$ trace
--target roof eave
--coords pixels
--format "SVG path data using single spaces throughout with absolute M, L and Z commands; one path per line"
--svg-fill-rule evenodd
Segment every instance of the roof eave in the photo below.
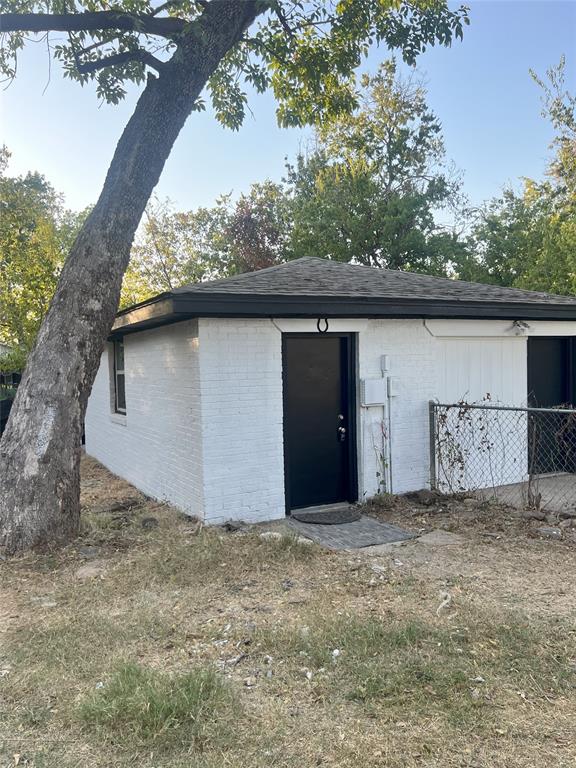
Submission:
M 175 317 L 175 313 L 174 302 L 170 295 L 162 294 L 151 301 L 133 306 L 126 309 L 117 314 L 112 329 L 112 334 L 117 335 L 122 333 L 133 332 L 144 330 L 162 325 L 169 321 L 168 318 L 175 318 L 171 322 L 176 322 L 181 318 Z
M 576 305 L 539 303 L 468 301 L 453 301 L 434 299 L 382 299 L 345 297 L 230 294 L 173 294 L 159 300 L 127 310 L 117 317 L 112 330 L 113 335 L 135 332 L 196 317 L 229 317 L 250 318 L 267 317 L 388 318 L 392 319 L 407 318 L 546 320 L 576 320 Z

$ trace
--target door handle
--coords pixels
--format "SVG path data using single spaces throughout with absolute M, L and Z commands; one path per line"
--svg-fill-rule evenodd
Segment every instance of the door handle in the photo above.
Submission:
M 339 440 L 340 442 L 344 442 L 346 438 L 346 428 L 342 426 L 341 426 L 337 428 L 338 441 Z

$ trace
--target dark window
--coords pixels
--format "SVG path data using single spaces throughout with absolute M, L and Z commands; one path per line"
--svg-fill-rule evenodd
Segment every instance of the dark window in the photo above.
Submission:
M 114 396 L 115 412 L 125 414 L 126 410 L 125 381 L 124 360 L 124 344 L 122 340 L 114 341 Z

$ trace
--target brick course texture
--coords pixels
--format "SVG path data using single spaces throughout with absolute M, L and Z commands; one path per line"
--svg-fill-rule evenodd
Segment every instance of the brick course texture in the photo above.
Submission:
M 106 349 L 88 405 L 86 420 L 86 451 L 115 473 L 123 477 L 150 496 L 166 501 L 212 525 L 232 519 L 256 522 L 285 516 L 284 482 L 281 330 L 269 319 L 202 318 L 124 336 L 127 416 L 112 414 L 111 354 Z M 358 436 L 359 497 L 364 500 L 381 490 L 390 490 L 390 468 L 393 493 L 425 488 L 429 481 L 428 401 L 432 400 L 480 399 L 489 391 L 492 399 L 519 405 L 526 394 L 526 338 L 447 339 L 432 336 L 421 320 L 333 321 L 339 331 L 353 330 L 358 332 L 358 378 L 381 377 L 381 355 L 388 355 L 389 375 L 396 379 L 396 393 L 386 406 L 362 407 L 358 400 Z M 292 321 L 296 330 L 315 330 L 315 321 L 282 320 L 282 329 L 289 332 Z

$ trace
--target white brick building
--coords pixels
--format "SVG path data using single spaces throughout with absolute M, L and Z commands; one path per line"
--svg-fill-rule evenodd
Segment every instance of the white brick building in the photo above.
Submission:
M 536 384 L 529 381 L 528 353 L 535 336 L 541 341 L 532 353 L 557 359 L 563 386 L 573 386 L 572 360 L 572 337 L 576 337 L 576 299 L 334 263 L 310 258 L 254 273 L 179 289 L 119 314 L 92 391 L 86 417 L 86 451 L 151 497 L 165 500 L 213 525 L 231 519 L 258 521 L 282 517 L 293 508 L 364 499 L 384 490 L 403 492 L 428 486 L 430 474 L 429 402 L 477 401 L 489 394 L 492 399 L 508 405 L 526 405 L 529 396 L 550 397 L 554 394 L 533 391 Z

